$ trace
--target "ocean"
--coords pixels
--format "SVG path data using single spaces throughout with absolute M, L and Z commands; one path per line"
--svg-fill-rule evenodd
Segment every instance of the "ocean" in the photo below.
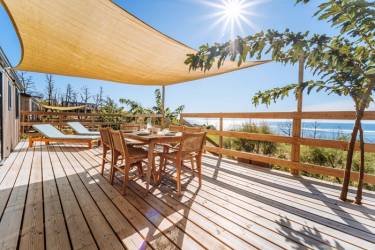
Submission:
M 355 122 L 347 121 L 333 121 L 319 120 L 317 121 L 302 121 L 302 137 L 306 138 L 329 139 L 349 139 Z M 244 123 L 266 124 L 269 126 L 274 134 L 289 136 L 292 132 L 291 120 L 277 121 L 254 119 L 224 119 L 224 130 L 234 130 L 240 128 Z M 363 126 L 365 141 L 367 143 L 375 143 L 375 122 L 365 122 L 361 125 Z M 188 121 L 193 124 L 204 125 L 212 125 L 219 129 L 219 123 L 217 119 L 189 119 Z

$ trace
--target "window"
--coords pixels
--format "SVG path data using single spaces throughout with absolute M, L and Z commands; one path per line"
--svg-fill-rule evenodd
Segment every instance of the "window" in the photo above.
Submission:
M 16 88 L 15 95 L 15 99 L 16 115 L 16 119 L 19 119 L 20 113 L 20 94 L 18 88 Z
M 11 110 L 12 106 L 12 85 L 10 79 L 8 82 L 8 110 Z

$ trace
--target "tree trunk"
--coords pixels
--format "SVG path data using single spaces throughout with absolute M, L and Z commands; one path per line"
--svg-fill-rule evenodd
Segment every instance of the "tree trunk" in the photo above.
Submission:
M 362 124 L 360 124 L 359 133 L 360 131 L 360 161 L 359 178 L 358 183 L 357 192 L 355 200 L 355 203 L 359 205 L 361 204 L 362 197 L 363 183 L 365 167 L 365 160 L 364 141 L 364 134 L 362 126 Z
M 355 145 L 361 120 L 363 116 L 363 111 L 362 113 L 357 111 L 355 124 L 352 133 L 351 138 L 348 149 L 346 162 L 346 166 L 344 175 L 343 186 L 341 191 L 340 198 L 341 200 L 346 201 L 349 186 L 351 169 Z

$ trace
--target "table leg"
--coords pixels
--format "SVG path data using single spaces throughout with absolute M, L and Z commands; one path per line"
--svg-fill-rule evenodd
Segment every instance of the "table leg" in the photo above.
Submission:
M 153 155 L 155 144 L 154 142 L 150 142 L 148 150 L 148 161 L 147 165 L 146 182 L 146 190 L 147 194 L 149 190 L 149 186 L 151 178 L 152 171 L 153 159 Z

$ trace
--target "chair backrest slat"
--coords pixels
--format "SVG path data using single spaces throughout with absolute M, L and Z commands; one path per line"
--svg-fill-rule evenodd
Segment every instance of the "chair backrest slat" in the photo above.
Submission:
M 183 130 L 183 126 L 174 125 L 170 125 L 169 128 L 170 131 L 178 132 L 182 132 Z
M 128 156 L 128 152 L 127 147 L 125 140 L 121 131 L 115 131 L 113 130 L 109 133 L 111 133 L 112 142 L 113 150 L 117 152 L 123 156 L 124 158 Z
M 202 132 L 202 128 L 200 127 L 190 127 L 184 126 L 183 129 L 184 132 L 193 133 Z
M 100 130 L 101 140 L 102 144 L 110 148 L 112 148 L 111 137 L 110 133 L 110 129 L 108 128 L 101 128 Z
M 120 129 L 126 131 L 139 131 L 141 129 L 141 125 L 135 124 L 121 124 L 121 125 Z
M 202 152 L 205 138 L 206 137 L 206 133 L 205 132 L 193 133 L 183 132 L 182 141 L 181 140 L 180 150 L 183 152 Z

